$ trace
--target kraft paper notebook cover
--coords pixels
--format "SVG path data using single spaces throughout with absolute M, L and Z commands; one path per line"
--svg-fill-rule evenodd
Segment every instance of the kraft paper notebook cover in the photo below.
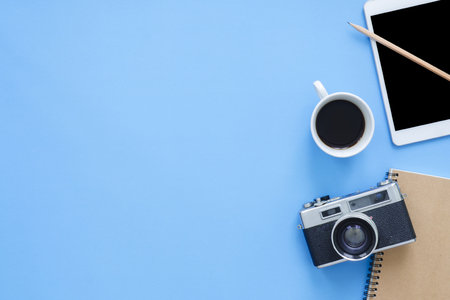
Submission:
M 391 169 L 388 176 L 393 180 L 397 180 L 402 193 L 407 195 L 405 200 L 417 238 L 416 242 L 384 251 L 384 253 L 375 254 L 367 294 L 367 300 L 375 296 L 377 300 L 420 299 L 450 299 L 450 194 L 450 179 Z

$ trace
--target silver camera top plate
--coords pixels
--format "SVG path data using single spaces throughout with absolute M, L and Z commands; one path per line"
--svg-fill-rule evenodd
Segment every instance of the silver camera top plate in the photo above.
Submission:
M 301 226 L 304 229 L 330 222 L 339 219 L 344 214 L 355 212 L 362 212 L 404 200 L 396 182 L 390 182 L 385 182 L 377 187 L 361 192 L 360 191 L 344 196 L 334 198 L 323 202 L 315 200 L 315 203 L 319 203 L 319 205 L 309 205 L 309 207 L 299 211 Z

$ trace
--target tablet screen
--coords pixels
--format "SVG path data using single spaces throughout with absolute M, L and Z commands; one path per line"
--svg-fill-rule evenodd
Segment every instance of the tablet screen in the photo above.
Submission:
M 450 119 L 450 82 L 378 43 L 378 51 L 394 125 L 396 131 Z M 373 31 L 378 35 L 442 70 L 450 75 L 450 0 L 429 3 L 372 16 Z

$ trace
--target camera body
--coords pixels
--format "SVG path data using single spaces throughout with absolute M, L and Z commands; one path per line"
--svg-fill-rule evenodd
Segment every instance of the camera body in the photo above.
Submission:
M 303 209 L 299 212 L 301 224 L 314 265 L 318 268 L 325 267 L 349 260 L 354 261 L 365 259 L 373 253 L 414 242 L 416 237 L 403 196 L 397 183 L 387 179 L 366 191 L 360 191 L 344 196 L 331 199 L 326 196 L 305 204 Z

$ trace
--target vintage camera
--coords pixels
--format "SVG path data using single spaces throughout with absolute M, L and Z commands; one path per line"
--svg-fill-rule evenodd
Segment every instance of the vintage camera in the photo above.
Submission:
M 318 269 L 346 261 L 358 261 L 366 258 L 373 253 L 414 242 L 416 237 L 403 196 L 397 183 L 387 179 L 369 190 L 331 199 L 327 196 L 316 199 L 312 202 L 305 204 L 303 209 L 299 212 L 301 223 L 306 240 L 314 264 Z

